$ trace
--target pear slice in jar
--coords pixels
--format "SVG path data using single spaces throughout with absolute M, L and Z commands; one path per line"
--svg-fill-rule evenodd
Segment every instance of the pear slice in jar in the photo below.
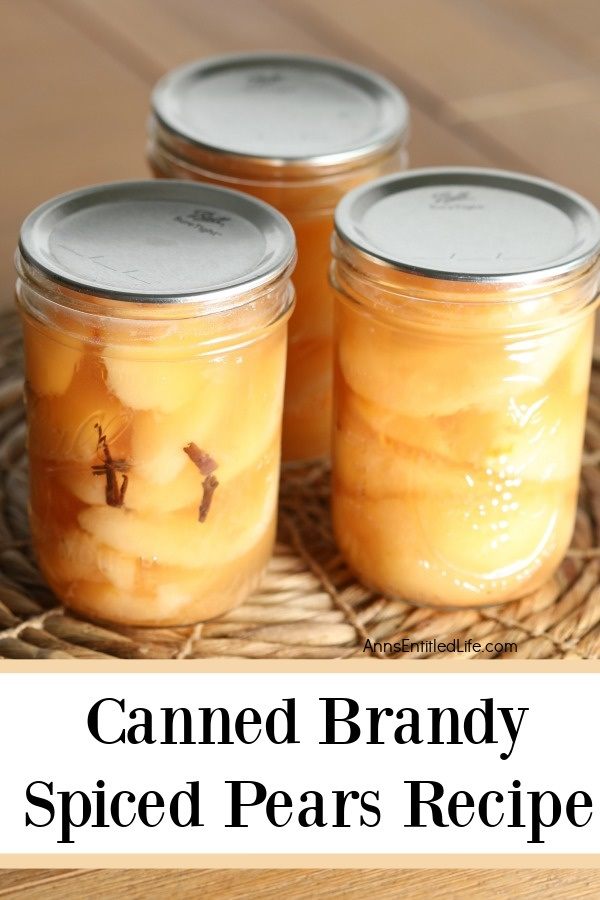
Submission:
M 569 368 L 561 366 L 554 377 L 534 391 L 499 400 L 496 408 L 481 409 L 472 407 L 448 416 L 428 417 L 404 416 L 358 396 L 345 387 L 343 404 L 351 410 L 355 421 L 364 422 L 380 437 L 380 443 L 396 447 L 401 460 L 403 452 L 411 456 L 419 453 L 450 466 L 463 466 L 466 472 L 472 468 L 506 473 L 514 478 L 527 478 L 540 481 L 572 476 L 574 459 L 578 459 L 582 447 L 584 422 L 582 394 L 572 394 Z
M 117 623 L 125 625 L 142 625 L 164 624 L 170 614 L 173 614 L 175 624 L 181 624 L 176 614 L 178 603 L 169 604 L 161 603 L 151 594 L 143 594 L 138 590 L 132 593 L 125 593 L 110 583 L 82 578 L 61 587 L 61 595 L 65 604 L 93 621 Z
M 198 372 L 203 373 L 196 390 L 191 391 L 186 403 L 170 414 L 152 410 L 136 413 L 132 429 L 132 460 L 134 471 L 147 481 L 166 485 L 183 471 L 187 459 L 181 450 L 192 442 L 217 461 L 220 480 L 229 480 L 262 457 L 279 431 L 283 391 L 283 375 L 285 363 L 285 342 L 279 334 L 269 339 L 219 357 L 197 361 Z
M 469 582 L 480 590 L 493 581 L 495 590 L 528 577 L 542 565 L 544 559 L 559 547 L 561 555 L 565 551 L 573 524 L 576 498 L 568 483 L 556 482 L 511 484 L 491 476 L 486 480 L 475 480 L 471 490 L 464 493 L 460 499 L 448 497 L 441 504 L 435 496 L 422 496 L 415 503 L 415 525 L 429 549 L 429 558 L 452 571 L 465 582 Z
M 158 332 L 152 339 L 121 345 L 106 344 L 103 354 L 103 361 L 106 367 L 108 387 L 123 404 L 133 410 L 146 410 L 170 414 L 200 397 L 206 406 L 219 401 L 226 406 L 228 401 L 238 390 L 241 371 L 248 378 L 247 363 L 258 359 L 267 364 L 264 351 L 282 340 L 278 336 L 247 345 L 219 348 L 218 343 L 208 352 L 198 353 L 198 334 L 194 329 L 184 333 L 171 325 Z
M 27 364 L 27 380 L 32 391 L 40 397 L 63 395 L 69 387 L 76 369 L 83 357 L 81 346 L 77 341 L 55 337 L 57 332 L 51 332 L 42 326 L 30 321 L 24 329 L 24 341 Z
M 219 366 L 211 365 L 215 357 L 195 358 L 194 350 L 198 339 L 195 328 L 176 328 L 177 323 L 162 323 L 154 322 L 147 333 L 141 324 L 138 333 L 131 336 L 132 340 L 115 343 L 115 336 L 109 328 L 105 328 L 103 358 L 106 371 L 106 380 L 108 388 L 123 405 L 135 411 L 149 410 L 161 413 L 171 413 L 183 406 L 195 394 L 204 396 L 214 388 L 215 381 L 222 381 L 228 375 Z
M 59 539 L 41 545 L 39 553 L 41 567 L 50 582 L 68 585 L 79 580 L 85 580 L 109 584 L 121 591 L 134 591 L 137 574 L 137 565 L 135 560 L 119 553 L 106 545 L 101 545 L 88 534 L 75 527 L 64 532 Z
M 226 361 L 236 377 L 230 376 L 230 393 L 223 393 L 223 386 L 213 394 L 200 395 L 179 410 L 169 414 L 153 411 L 123 412 L 127 422 L 125 447 L 122 440 L 110 441 L 112 431 L 108 435 L 112 456 L 126 459 L 128 483 L 124 504 L 130 510 L 169 512 L 191 506 L 202 491 L 203 476 L 185 454 L 185 447 L 194 444 L 213 459 L 218 469 L 218 479 L 223 484 L 235 479 L 246 468 L 272 458 L 272 449 L 279 436 L 285 343 L 281 338 L 265 342 L 264 348 L 251 348 L 254 360 L 253 375 L 246 377 L 233 360 Z M 91 505 L 104 506 L 105 485 L 102 478 L 94 476 L 91 465 L 70 466 L 64 473 L 64 484 L 82 501 Z
M 260 574 L 267 563 L 271 553 L 275 527 L 274 519 L 271 524 L 251 547 L 238 559 L 233 569 L 229 562 L 195 569 L 166 566 L 147 567 L 142 569 L 141 584 L 142 591 L 153 591 L 158 600 L 170 605 L 177 604 L 177 608 L 189 610 L 189 621 L 193 621 L 199 614 L 203 619 L 217 614 L 225 607 L 224 598 L 229 598 L 227 608 L 240 602 L 257 585 Z
M 131 415 L 106 389 L 104 382 L 104 370 L 98 357 L 92 354 L 85 354 L 66 391 L 60 396 L 33 396 L 28 399 L 29 443 L 35 454 L 64 464 L 92 462 L 98 453 L 98 425 L 109 441 L 115 456 L 128 455 L 128 431 Z
M 94 619 L 149 626 L 155 626 L 191 624 L 214 617 L 242 602 L 249 592 L 255 588 L 268 557 L 262 540 L 240 559 L 232 571 L 231 563 L 200 567 L 196 570 L 159 567 L 142 572 L 142 580 L 136 587 L 135 593 L 126 593 L 109 583 L 83 579 L 71 583 L 66 591 L 67 603 L 71 597 L 77 609 Z
M 131 408 L 134 412 L 131 439 L 131 463 L 142 478 L 159 485 L 167 485 L 179 475 L 185 466 L 183 447 L 195 438 L 194 433 L 200 430 L 198 437 L 204 445 L 207 435 L 223 426 L 224 411 L 234 405 L 240 379 L 234 355 L 213 355 L 191 359 L 157 359 L 157 350 L 151 346 L 133 347 L 122 349 L 123 356 L 134 356 L 128 359 L 106 355 L 104 359 L 107 370 L 107 385 L 123 403 Z
M 278 482 L 272 461 L 263 466 L 248 470 L 231 482 L 225 482 L 217 486 L 205 521 L 198 521 L 202 495 L 190 499 L 190 507 L 172 512 L 164 512 L 158 509 L 143 513 L 127 509 L 108 506 L 83 509 L 79 515 L 79 525 L 97 541 L 146 564 L 152 564 L 193 568 L 234 560 L 256 542 L 269 526 L 275 514 Z
M 514 509 L 504 513 L 491 505 L 492 497 L 486 492 L 468 499 L 441 495 L 435 491 L 423 496 L 411 494 L 374 500 L 354 495 L 342 489 L 337 493 L 334 505 L 334 527 L 340 547 L 352 569 L 374 587 L 392 596 L 408 598 L 417 603 L 465 606 L 502 601 L 531 591 L 546 579 L 561 559 L 570 540 L 576 500 L 562 485 L 556 485 L 548 491 L 545 486 L 521 490 Z
M 580 339 L 588 324 L 579 322 L 556 332 L 530 336 L 507 335 L 502 341 L 497 333 L 488 341 L 480 334 L 475 341 L 463 336 L 422 334 L 414 328 L 392 328 L 369 317 L 345 310 L 339 318 L 338 360 L 343 376 L 355 392 L 366 399 L 408 416 L 446 416 L 471 406 L 490 408 L 502 400 L 532 390 L 548 378 Z
M 179 409 L 196 393 L 205 394 L 212 389 L 213 377 L 194 360 L 165 360 L 156 358 L 156 350 L 152 347 L 141 348 L 132 346 L 125 349 L 128 358 L 122 358 L 105 353 L 103 359 L 107 373 L 107 386 L 123 405 L 134 410 L 151 410 L 167 414 Z M 218 372 L 215 366 L 214 375 Z
M 119 622 L 123 624 L 160 625 L 192 623 L 213 617 L 240 603 L 257 584 L 262 570 L 268 561 L 274 534 L 274 519 L 271 524 L 253 545 L 231 565 L 232 561 L 200 564 L 195 568 L 167 566 L 154 562 L 136 564 L 135 589 L 118 586 L 114 577 L 99 579 L 89 573 L 96 573 L 94 567 L 86 573 L 81 567 L 77 571 L 77 579 L 60 585 L 68 604 L 71 599 L 77 609 L 95 619 Z
M 434 482 L 439 491 L 454 489 L 456 478 L 468 476 L 471 466 L 439 457 L 427 442 L 417 443 L 412 435 L 406 440 L 403 434 L 391 436 L 378 429 L 378 421 L 354 393 L 345 387 L 338 390 L 338 407 L 336 413 L 336 428 L 334 470 L 334 480 L 342 489 L 346 487 L 373 499 L 429 489 Z

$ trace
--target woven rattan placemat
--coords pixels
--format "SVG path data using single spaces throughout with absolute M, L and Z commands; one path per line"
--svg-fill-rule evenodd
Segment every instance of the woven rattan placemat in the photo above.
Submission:
M 191 628 L 139 629 L 93 625 L 64 612 L 42 580 L 31 553 L 26 514 L 27 478 L 20 327 L 15 314 L 0 315 L 0 658 L 194 658 L 218 656 L 256 658 L 344 658 L 363 655 L 366 640 L 394 643 L 406 638 L 415 643 L 470 638 L 482 645 L 516 643 L 519 650 L 490 649 L 477 653 L 477 658 L 600 658 L 600 550 L 600 448 L 600 368 L 593 371 L 579 513 L 572 549 L 554 578 L 534 594 L 518 602 L 477 610 L 433 611 L 386 599 L 359 584 L 347 570 L 333 543 L 328 510 L 328 471 L 323 464 L 288 468 L 282 476 L 279 544 L 259 590 L 241 607 L 220 618 Z M 425 644 L 402 657 L 440 657 Z

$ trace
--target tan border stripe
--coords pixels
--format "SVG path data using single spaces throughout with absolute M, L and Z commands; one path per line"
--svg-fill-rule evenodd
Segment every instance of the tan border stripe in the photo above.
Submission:
M 165 868 L 196 869 L 202 868 L 283 869 L 301 868 L 344 869 L 386 868 L 391 869 L 439 868 L 472 869 L 506 869 L 600 868 L 600 854 L 431 854 L 266 854 L 262 855 L 236 854 L 78 854 L 60 853 L 56 854 L 0 854 L 0 868 L 115 868 L 119 869 L 132 868 L 154 869 Z
M 454 658 L 446 660 L 375 659 L 368 656 L 364 659 L 328 660 L 252 660 L 226 657 L 206 659 L 180 660 L 0 660 L 0 673 L 99 673 L 239 673 L 294 674 L 327 673 L 383 674 L 388 672 L 417 674 L 426 673 L 488 674 L 509 673 L 535 674 L 552 673 L 600 673 L 600 659 L 494 660 L 459 660 L 456 654 L 449 654 Z

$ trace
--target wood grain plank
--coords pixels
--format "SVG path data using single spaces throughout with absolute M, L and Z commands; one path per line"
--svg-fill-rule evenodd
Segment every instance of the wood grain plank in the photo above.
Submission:
M 10 303 L 14 273 L 12 260 L 22 219 L 32 208 L 53 195 L 85 184 L 143 176 L 146 172 L 143 155 L 147 94 L 146 85 L 131 71 L 89 40 L 76 28 L 55 14 L 50 7 L 34 0 L 21 0 L 17 3 L 5 3 L 1 5 L 0 54 L 3 76 L 0 80 L 0 101 L 4 110 L 3 131 L 5 146 L 3 165 L 2 217 L 0 223 L 0 279 L 3 305 Z
M 0 897 L 4 897 L 12 895 L 15 891 L 27 888 L 28 889 L 39 886 L 46 885 L 51 882 L 60 881 L 78 874 L 77 870 L 67 869 L 63 870 L 25 869 L 14 869 L 12 870 L 0 870 Z
M 53 8 L 89 36 L 94 42 L 119 59 L 120 63 L 137 72 L 147 84 L 151 84 L 170 68 L 193 59 L 214 53 L 218 50 L 220 45 L 211 34 L 209 16 L 199 22 L 199 27 L 190 28 L 189 22 L 184 15 L 179 14 L 178 4 L 172 0 L 129 0 L 125 3 L 121 0 L 51 0 Z
M 269 5 L 259 0 L 230 0 L 225 4 L 214 3 L 210 0 L 175 0 L 177 12 L 184 17 L 190 27 L 200 28 L 205 21 L 210 21 L 211 32 L 218 47 L 226 51 L 250 51 L 273 50 L 285 52 L 298 52 L 330 55 L 335 54 L 335 45 L 328 41 L 324 41 L 310 29 L 305 29 L 286 14 L 284 4 Z
M 527 89 L 508 90 L 455 101 L 449 105 L 449 116 L 456 121 L 480 122 L 505 116 L 571 107 L 597 100 L 600 94 L 598 77 L 594 76 L 588 78 L 540 85 Z
M 348 53 L 360 54 L 409 89 L 408 94 L 442 125 L 501 166 L 536 173 L 573 186 L 597 198 L 598 167 L 595 155 L 600 87 L 587 68 L 529 28 L 524 27 L 490 2 L 459 0 L 449 5 L 441 0 L 405 0 L 396 4 L 388 0 L 372 0 L 366 5 L 357 0 L 293 0 L 284 0 L 284 7 L 298 16 L 307 28 L 311 23 L 316 32 L 344 42 Z
M 112 52 L 120 54 L 127 65 L 126 41 L 131 45 L 135 54 L 144 53 L 147 58 L 155 61 L 156 74 L 192 57 L 192 48 L 197 37 L 201 40 L 195 57 L 216 52 L 253 51 L 268 48 L 328 56 L 341 54 L 338 49 L 260 0 L 232 0 L 224 7 L 205 0 L 176 0 L 167 7 L 154 0 L 129 0 L 124 17 L 119 14 L 122 4 L 121 0 L 60 0 L 54 4 L 71 18 L 75 9 L 79 10 L 76 21 L 98 40 L 108 44 Z M 490 165 L 496 162 L 494 157 L 471 145 L 468 140 L 454 133 L 438 122 L 435 116 L 423 111 L 413 101 L 413 117 L 411 133 L 411 164 L 415 166 L 450 164 L 475 165 Z M 149 88 L 155 79 L 148 74 L 146 78 Z
M 496 140 L 508 145 L 518 153 L 531 159 L 537 170 L 564 185 L 580 192 L 600 206 L 600 159 L 598 151 L 600 144 L 600 96 L 596 101 L 572 107 L 516 114 L 487 121 L 481 125 Z
M 305 52 L 330 55 L 330 48 L 313 35 L 294 26 L 285 15 L 269 8 L 258 0 L 228 0 L 227 4 L 216 3 L 212 0 L 171 0 L 167 3 L 156 0 L 130 0 L 125 4 L 120 0 L 52 0 L 55 7 L 121 58 L 126 65 L 135 65 L 135 61 L 143 58 L 145 70 L 153 70 L 152 81 L 165 70 L 186 61 L 217 53 L 249 51 L 272 48 L 283 51 Z
M 358 899 L 374 893 L 383 900 L 400 897 L 446 900 L 450 897 L 489 900 L 506 897 L 516 900 L 533 900 L 542 896 L 547 900 L 582 900 L 597 897 L 600 890 L 600 872 L 593 870 L 464 870 L 243 870 L 196 871 L 192 870 L 97 870 L 78 873 L 73 877 L 42 883 L 38 881 L 10 888 L 10 896 L 42 900 L 76 900 L 89 896 L 102 900 L 125 896 L 130 900 L 176 896 L 178 900 L 193 900 L 201 895 L 227 900 L 246 900 L 251 897 L 298 900 L 345 897 Z M 4 891 L 3 878 L 5 873 L 0 873 L 0 897 Z
M 600 3 L 596 0 L 497 0 L 504 8 L 507 14 L 511 15 L 516 22 L 527 22 L 543 36 L 600 73 Z
M 479 0 L 396 0 L 327 0 L 274 0 L 278 6 L 298 15 L 300 20 L 320 22 L 330 36 L 357 41 L 383 61 L 394 61 L 398 68 L 411 76 L 433 97 L 445 102 L 512 89 L 526 89 L 539 85 L 589 77 L 589 71 L 569 54 L 549 44 L 535 30 L 527 29 L 493 3 Z
M 411 105 L 411 124 L 409 144 L 410 167 L 415 168 L 426 166 L 458 165 L 465 166 L 492 166 L 503 163 L 494 154 L 472 144 L 437 121 L 434 117 L 423 112 L 419 107 Z M 521 169 L 529 169 L 528 164 L 524 162 Z
M 358 0 L 331 0 L 325 5 L 316 0 L 263 0 L 271 5 L 277 4 L 306 29 L 312 31 L 338 48 L 338 54 L 377 70 L 402 87 L 410 102 L 447 131 L 470 146 L 487 159 L 489 165 L 520 170 L 531 169 L 530 163 L 469 122 L 459 122 L 451 106 L 455 92 L 445 89 L 446 75 L 440 71 L 438 63 L 445 51 L 424 49 L 422 35 L 433 29 L 427 23 L 429 15 L 436 24 L 435 29 L 439 40 L 443 39 L 445 20 L 437 21 L 436 4 L 442 4 L 443 0 L 423 0 L 423 5 L 415 0 L 376 0 L 377 6 L 363 4 Z M 466 81 L 471 84 L 478 83 L 479 73 L 471 66 Z M 457 71 L 467 57 L 463 45 L 455 62 Z M 420 15 L 427 4 L 428 16 Z M 447 12 L 445 3 L 440 9 Z

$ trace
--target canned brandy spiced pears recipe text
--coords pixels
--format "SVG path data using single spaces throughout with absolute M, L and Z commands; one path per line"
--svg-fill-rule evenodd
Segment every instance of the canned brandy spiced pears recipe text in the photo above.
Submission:
M 473 707 L 382 707 L 361 705 L 351 697 L 320 697 L 310 715 L 315 727 L 308 737 L 300 733 L 295 698 L 282 698 L 280 706 L 260 710 L 250 706 L 235 712 L 223 707 L 171 708 L 131 707 L 124 698 L 103 696 L 91 704 L 87 714 L 87 729 L 93 740 L 103 745 L 250 745 L 260 742 L 276 745 L 313 743 L 343 747 L 351 744 L 378 745 L 497 745 L 498 760 L 508 761 L 527 728 L 529 707 L 501 706 L 491 697 L 481 698 Z M 528 785 L 513 777 L 478 794 L 465 790 L 450 790 L 436 778 L 411 780 L 408 769 L 398 771 L 396 796 L 387 798 L 376 786 L 360 791 L 350 786 L 325 792 L 311 789 L 317 774 L 307 765 L 305 791 L 291 793 L 281 788 L 286 778 L 285 762 L 268 785 L 248 775 L 242 780 L 224 779 L 219 814 L 225 811 L 224 827 L 234 829 L 271 826 L 275 829 L 300 826 L 305 829 L 376 828 L 383 820 L 387 809 L 400 810 L 402 827 L 417 829 L 465 828 L 472 824 L 494 829 L 520 829 L 524 846 L 544 844 L 553 826 L 585 828 L 592 819 L 593 800 L 588 791 L 578 790 L 562 796 L 546 786 Z M 116 789 L 99 777 L 91 790 L 72 789 L 46 780 L 32 780 L 25 789 L 27 827 L 50 828 L 58 844 L 75 844 L 81 827 L 126 829 L 134 824 L 154 828 L 165 822 L 181 828 L 209 828 L 216 812 L 205 799 L 201 780 L 182 780 L 180 789 L 169 795 L 152 789 L 137 795 L 121 785 Z

